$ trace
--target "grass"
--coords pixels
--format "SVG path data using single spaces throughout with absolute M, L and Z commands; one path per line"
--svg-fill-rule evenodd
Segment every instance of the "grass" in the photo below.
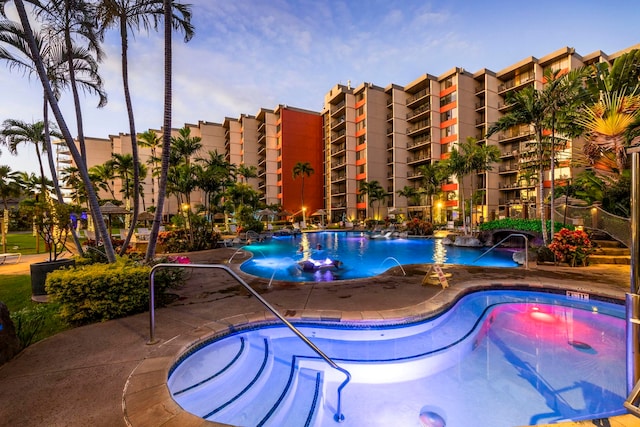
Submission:
M 24 255 L 28 255 L 46 252 L 44 243 L 40 237 L 39 239 L 40 247 L 39 253 L 36 249 L 37 247 L 36 238 L 31 233 L 27 232 L 21 233 L 9 233 L 6 237 L 7 239 L 6 252 L 18 252 Z M 0 250 L 2 250 L 1 244 L 0 246 Z
M 71 327 L 61 320 L 57 315 L 58 309 L 56 305 L 38 303 L 31 301 L 31 282 L 29 273 L 22 275 L 0 275 L 0 301 L 4 302 L 9 309 L 10 313 L 16 313 L 20 312 L 21 318 L 25 318 L 25 326 L 18 332 L 19 336 L 29 335 L 33 333 L 33 337 L 29 338 L 30 344 L 63 331 Z M 35 319 L 42 319 L 41 321 Z

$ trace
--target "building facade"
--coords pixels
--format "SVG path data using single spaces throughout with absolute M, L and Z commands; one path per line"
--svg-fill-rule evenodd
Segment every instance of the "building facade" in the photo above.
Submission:
M 486 137 L 488 127 L 512 109 L 507 101 L 510 93 L 532 86 L 540 90 L 545 87 L 544 72 L 550 69 L 563 74 L 586 65 L 602 62 L 611 64 L 616 58 L 640 45 L 636 45 L 611 55 L 598 51 L 582 57 L 568 46 L 540 58 L 528 57 L 498 72 L 482 69 L 473 73 L 461 68 L 453 68 L 438 76 L 424 74 L 404 86 L 392 84 L 382 88 L 371 83 L 336 85 L 325 94 L 322 112 L 316 112 L 280 105 L 273 109 L 260 109 L 257 114 L 224 119 L 223 123 L 203 122 L 184 125 L 191 129 L 191 135 L 201 137 L 201 157 L 211 150 L 221 154 L 234 165 L 256 166 L 257 176 L 246 181 L 260 193 L 265 206 L 276 206 L 295 214 L 325 209 L 331 222 L 382 219 L 401 213 L 410 217 L 419 217 L 439 223 L 461 219 L 461 199 L 472 200 L 466 213 L 468 220 L 473 223 L 506 217 L 537 217 L 539 181 L 526 165 L 531 159 L 533 129 L 526 124 Z M 420 194 L 428 167 L 448 158 L 450 151 L 468 141 L 499 148 L 500 159 L 486 170 L 466 176 L 463 183 L 451 176 L 441 186 L 438 196 Z M 556 185 L 564 185 L 585 168 L 575 161 L 582 159 L 583 140 L 557 137 L 561 142 L 554 152 L 557 162 L 552 178 L 550 170 L 545 170 L 542 184 L 547 197 L 553 179 Z M 87 138 L 89 166 L 104 163 L 114 153 L 130 153 L 130 138 L 126 133 L 105 138 Z M 360 192 L 361 183 L 377 181 L 387 193 L 385 199 L 375 201 Z M 149 174 L 144 183 L 144 208 L 154 205 L 158 186 Z M 298 162 L 309 163 L 315 172 L 303 179 L 293 177 L 293 168 Z M 62 145 L 58 150 L 60 167 L 73 163 Z M 179 208 L 174 198 L 168 198 L 164 207 L 166 213 L 176 212 Z M 140 148 L 141 162 L 146 163 L 152 156 L 152 148 Z M 195 191 L 191 198 L 194 204 L 203 203 L 204 194 Z M 121 190 L 121 183 L 113 181 L 115 194 Z

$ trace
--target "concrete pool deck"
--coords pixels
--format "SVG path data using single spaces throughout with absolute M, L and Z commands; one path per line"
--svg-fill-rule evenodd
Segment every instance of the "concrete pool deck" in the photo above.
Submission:
M 190 343 L 230 326 L 273 317 L 223 270 L 191 270 L 187 285 L 176 292 L 176 300 L 164 308 L 157 310 L 155 336 L 159 342 L 149 346 L 149 313 L 68 330 L 30 346 L 8 363 L 0 367 L 0 424 L 10 426 L 184 426 L 215 425 L 184 412 L 171 400 L 165 385 L 168 370 L 178 356 Z M 439 286 L 421 284 L 428 265 L 405 266 L 406 276 L 396 267 L 379 277 L 335 283 L 276 283 L 269 288 L 265 280 L 240 275 L 272 305 L 289 319 L 326 319 L 360 321 L 377 318 L 391 321 L 424 316 L 441 311 L 462 292 L 480 287 L 521 285 L 551 287 L 607 296 L 623 300 L 630 283 L 629 266 L 613 265 L 574 268 L 531 263 L 529 270 L 456 266 L 447 268 L 449 287 L 444 290 Z M 606 420 L 559 424 L 554 425 L 589 426 L 640 427 L 640 420 L 631 414 Z M 236 249 L 222 248 L 188 255 L 193 263 L 224 263 Z M 29 258 L 25 256 L 20 264 L 0 266 L 0 274 L 23 274 L 29 272 Z M 245 258 L 239 254 L 234 257 L 231 267 L 237 272 L 237 267 Z

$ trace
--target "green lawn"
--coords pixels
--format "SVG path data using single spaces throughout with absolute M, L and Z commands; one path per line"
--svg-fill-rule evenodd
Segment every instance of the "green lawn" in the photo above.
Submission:
M 39 237 L 40 249 L 39 253 L 36 250 L 36 238 L 30 233 L 9 233 L 7 236 L 6 252 L 18 252 L 27 255 L 41 253 L 45 253 L 45 246 L 43 240 Z M 0 244 L 0 251 L 2 248 Z
M 23 310 L 24 316 L 23 336 L 28 336 L 33 332 L 34 336 L 28 338 L 32 343 L 53 335 L 64 330 L 69 329 L 70 326 L 60 320 L 57 314 L 58 307 L 54 305 L 31 302 L 31 286 L 30 275 L 26 274 L 24 275 L 0 275 L 0 301 L 4 302 L 9 309 L 10 313 L 15 313 Z

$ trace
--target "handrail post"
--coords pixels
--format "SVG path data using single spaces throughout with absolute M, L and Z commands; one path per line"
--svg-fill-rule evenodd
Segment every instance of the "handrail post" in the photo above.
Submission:
M 154 344 L 158 342 L 155 338 L 155 307 L 154 278 L 156 270 L 163 268 L 214 268 L 224 270 L 246 289 L 266 308 L 316 353 L 323 359 L 333 368 L 345 374 L 346 378 L 340 385 L 337 390 L 337 409 L 333 419 L 337 422 L 341 422 L 345 418 L 341 411 L 341 398 L 342 390 L 351 379 L 351 374 L 345 369 L 338 365 L 324 353 L 314 344 L 298 329 L 285 318 L 259 294 L 248 284 L 232 270 L 228 266 L 216 264 L 182 264 L 160 263 L 152 266 L 149 278 L 149 314 L 150 338 L 148 344 Z
M 503 242 L 511 237 L 523 237 L 523 238 L 525 242 L 525 269 L 528 269 L 528 262 L 529 264 L 528 257 L 528 238 L 526 235 L 518 233 L 513 233 L 511 234 L 510 234 L 494 245 L 488 250 L 473 260 L 472 263 L 473 263 L 484 256 L 485 255 L 490 252 Z

